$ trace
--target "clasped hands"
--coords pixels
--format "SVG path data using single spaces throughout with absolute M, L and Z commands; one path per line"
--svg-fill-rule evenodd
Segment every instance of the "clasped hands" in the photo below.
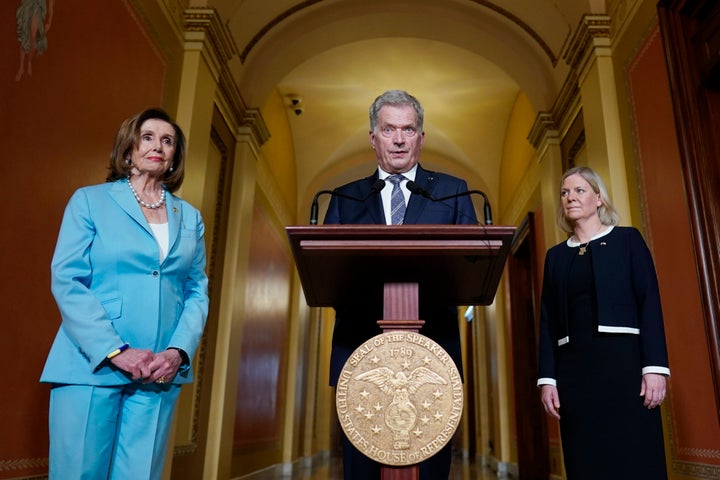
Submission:
M 128 349 L 109 360 L 116 367 L 126 372 L 131 376 L 132 380 L 144 383 L 164 383 L 169 382 L 174 378 L 182 364 L 182 358 L 179 352 L 174 349 L 170 349 L 155 353 L 150 350 L 128 348 Z

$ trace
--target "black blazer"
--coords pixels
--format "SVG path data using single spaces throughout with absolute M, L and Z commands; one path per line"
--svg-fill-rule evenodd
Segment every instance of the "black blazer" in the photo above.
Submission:
M 640 336 L 643 359 L 643 373 L 654 373 L 669 374 L 668 361 L 659 291 L 655 269 L 650 252 L 639 231 L 632 227 L 616 227 L 607 234 L 592 241 L 592 262 L 595 282 L 598 326 L 598 332 L 621 334 L 635 334 Z M 545 261 L 542 293 L 539 356 L 539 375 L 540 380 L 555 379 L 555 351 L 573 340 L 569 335 L 566 297 L 569 269 L 578 249 L 563 242 L 548 250 Z
M 335 386 L 339 375 L 347 360 L 354 350 L 370 338 L 382 332 L 375 322 L 383 317 L 382 296 L 378 295 L 375 302 L 360 298 L 356 304 L 336 308 L 336 317 L 333 335 L 330 368 L 330 384 Z M 477 224 L 477 218 L 470 196 L 464 196 L 441 202 L 434 202 L 422 196 L 411 194 L 404 219 L 404 224 Z M 459 332 L 456 308 L 445 305 L 426 305 L 420 297 L 420 318 L 426 322 L 421 330 L 422 334 L 431 338 L 443 347 L 452 357 L 461 372 L 462 368 Z M 386 224 L 380 194 L 372 196 L 363 202 L 354 201 L 337 196 L 331 197 L 324 224 Z M 467 191 L 467 185 L 464 180 L 445 174 L 424 170 L 418 164 L 415 182 L 436 198 L 443 197 Z M 379 177 L 377 169 L 373 175 L 339 187 L 338 192 L 357 198 L 364 198 Z

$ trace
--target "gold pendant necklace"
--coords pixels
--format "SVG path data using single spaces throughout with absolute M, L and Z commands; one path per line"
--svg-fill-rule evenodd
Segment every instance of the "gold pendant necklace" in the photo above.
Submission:
M 587 252 L 587 248 L 589 248 L 589 244 L 592 239 L 600 233 L 605 227 L 604 225 L 601 225 L 600 229 L 592 236 L 591 235 L 590 240 L 589 240 L 583 244 L 581 243 L 579 244 L 579 248 L 578 255 L 583 256 L 581 255 L 585 255 Z M 576 234 L 572 237 L 577 238 Z

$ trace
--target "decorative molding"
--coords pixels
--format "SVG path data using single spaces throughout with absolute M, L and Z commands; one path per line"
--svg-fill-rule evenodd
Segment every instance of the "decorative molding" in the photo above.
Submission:
M 213 49 L 217 54 L 222 63 L 226 63 L 233 55 L 237 54 L 237 50 L 231 34 L 227 28 L 220 21 L 219 16 L 214 8 L 187 8 L 184 13 L 184 28 L 185 32 L 201 32 L 206 34 Z
M 720 451 L 716 449 L 703 449 L 682 447 L 678 447 L 675 432 L 673 410 L 674 412 L 672 390 L 666 398 L 665 403 L 661 411 L 663 415 L 663 427 L 665 431 L 670 450 L 670 455 L 672 472 L 689 476 L 696 479 L 716 479 L 720 478 L 720 466 L 700 463 L 676 460 L 677 454 L 699 458 L 720 459 Z
M 542 146 L 543 142 L 551 139 L 555 140 L 564 136 L 575 117 L 581 109 L 581 103 L 579 83 L 578 78 L 575 72 L 570 72 L 566 78 L 562 88 L 556 99 L 550 112 L 539 112 L 531 129 L 527 137 L 528 141 L 539 151 L 543 149 Z
M 206 57 L 215 75 L 218 85 L 218 103 L 233 131 L 243 127 L 248 127 L 260 147 L 270 138 L 270 133 L 258 109 L 248 109 L 227 65 L 231 58 L 238 53 L 233 39 L 228 29 L 220 21 L 219 16 L 214 8 L 187 8 L 185 12 L 184 22 L 185 30 L 186 47 L 194 46 L 201 50 Z
M 560 149 L 562 165 L 562 170 L 565 171 L 570 168 L 576 166 L 576 159 L 579 153 L 586 144 L 586 140 L 584 119 L 584 115 L 581 109 L 571 120 L 570 124 L 563 134 L 560 144 Z
M 204 54 L 218 78 L 228 62 L 237 52 L 234 41 L 228 29 L 221 22 L 219 16 L 214 8 L 187 8 L 184 13 L 184 36 L 186 48 L 191 50 L 193 46 Z
M 537 115 L 529 133 L 527 139 L 536 150 L 541 150 L 541 147 L 548 137 L 556 138 L 558 136 L 556 123 L 552 113 L 548 112 L 544 112 L 540 111 Z
M 563 57 L 568 65 L 574 70 L 581 72 L 599 48 L 610 48 L 611 42 L 611 32 L 612 18 L 606 15 L 601 15 L 585 14 L 581 19 L 578 27 L 570 42 L 568 49 Z
M 703 479 L 714 480 L 720 478 L 720 466 L 687 462 L 673 461 L 672 464 L 672 472 L 678 474 L 698 479 Z
M 213 144 L 220 153 L 220 165 L 218 177 L 218 187 L 215 200 L 213 230 L 211 234 L 211 243 L 208 252 L 207 264 L 208 280 L 208 293 L 211 299 L 219 292 L 214 291 L 221 280 L 216 276 L 217 270 L 217 264 L 218 240 L 221 234 L 221 226 L 223 222 L 223 203 L 225 199 L 225 189 L 229 158 L 229 151 L 224 141 L 215 128 L 211 128 L 210 137 Z M 197 352 L 197 367 L 195 371 L 195 381 L 192 385 L 194 394 L 191 427 L 190 443 L 176 444 L 173 450 L 175 456 L 189 455 L 195 452 L 198 446 L 198 435 L 202 387 L 205 380 L 204 374 L 207 350 L 207 328 L 203 334 Z
M 226 67 L 220 73 L 218 85 L 218 91 L 216 95 L 216 100 L 222 104 L 221 109 L 226 117 L 226 121 L 234 132 L 239 125 L 244 125 L 244 118 L 247 107 L 243 99 L 232 75 Z
M 575 159 L 579 151 L 584 147 L 586 138 L 585 137 L 585 132 L 583 127 L 583 129 L 574 140 L 567 153 L 567 157 L 562 160 L 567 163 L 567 168 L 562 168 L 565 170 L 576 166 Z
M 244 109 L 241 126 L 249 128 L 253 135 L 259 146 L 262 146 L 270 137 L 270 133 L 263 119 L 259 109 Z
M 190 455 L 196 452 L 198 445 L 196 441 L 194 441 L 185 444 L 175 445 L 173 449 L 173 456 L 181 456 Z M 196 414 L 197 406 L 193 412 L 192 435 L 194 439 L 197 435 L 197 421 Z M 199 397 L 199 393 L 196 393 L 196 397 Z
M 715 449 L 711 449 L 691 448 L 684 447 L 677 450 L 679 454 L 699 458 L 720 459 L 720 450 Z
M 28 458 L 4 460 L 0 460 L 0 472 L 7 471 L 11 471 L 41 468 L 47 468 L 49 464 L 49 460 L 46 458 Z
M 552 108 L 552 112 L 560 133 L 563 137 L 582 108 L 582 103 L 579 78 L 576 71 L 571 71 L 567 76 Z

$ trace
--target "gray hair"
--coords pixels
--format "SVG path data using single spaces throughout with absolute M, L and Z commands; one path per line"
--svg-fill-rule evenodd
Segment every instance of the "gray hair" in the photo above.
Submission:
M 608 193 L 603 181 L 599 174 L 589 167 L 580 166 L 568 169 L 562 176 L 560 183 L 561 188 L 565 179 L 572 175 L 577 174 L 584 178 L 589 184 L 594 192 L 600 195 L 601 204 L 598 208 L 598 216 L 602 225 L 618 225 L 620 220 L 620 216 L 610 201 Z M 561 201 L 557 211 L 557 224 L 564 232 L 573 233 L 573 228 L 565 216 L 564 209 Z
M 420 103 L 416 98 L 405 91 L 401 90 L 389 90 L 378 96 L 370 107 L 369 111 L 370 121 L 370 130 L 374 132 L 377 126 L 378 115 L 381 108 L 387 105 L 396 106 L 404 106 L 408 105 L 413 107 L 417 115 L 417 128 L 418 132 L 423 132 L 424 111 Z

